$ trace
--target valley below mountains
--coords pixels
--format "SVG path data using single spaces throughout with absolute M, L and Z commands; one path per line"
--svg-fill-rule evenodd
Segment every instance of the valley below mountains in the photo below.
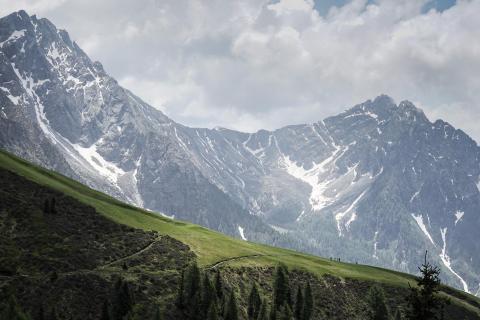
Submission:
M 46 168 L 51 169 L 130 204 L 179 220 L 189 221 L 241 239 L 278 246 L 350 262 L 391 268 L 403 272 L 416 273 L 426 249 L 434 262 L 441 267 L 443 280 L 448 284 L 480 297 L 480 190 L 480 149 L 475 141 L 462 131 L 441 120 L 432 121 L 409 101 L 395 102 L 385 94 L 357 105 L 342 113 L 314 123 L 287 126 L 273 131 L 261 130 L 252 134 L 223 128 L 191 128 L 177 123 L 123 87 L 107 73 L 99 62 L 92 61 L 64 30 L 57 29 L 50 21 L 19 11 L 0 19 L 0 148 Z

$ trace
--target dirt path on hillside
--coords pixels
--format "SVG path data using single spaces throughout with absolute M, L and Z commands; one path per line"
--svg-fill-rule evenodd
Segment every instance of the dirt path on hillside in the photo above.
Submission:
M 158 236 L 158 237 L 146 246 L 139 250 L 129 255 L 122 257 L 103 265 L 97 266 L 94 270 L 104 269 L 105 268 L 117 263 L 127 260 L 144 252 L 148 250 L 156 243 L 162 238 L 162 236 Z

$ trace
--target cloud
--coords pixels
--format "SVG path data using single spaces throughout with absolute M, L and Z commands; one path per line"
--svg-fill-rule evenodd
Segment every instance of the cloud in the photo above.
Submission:
M 480 44 L 478 40 L 480 0 L 460 0 L 453 6 L 441 12 L 431 9 L 431 0 L 364 0 L 340 1 L 323 14 L 319 13 L 313 0 L 248 1 L 148 0 L 140 2 L 124 0 L 42 1 L 14 3 L 0 0 L 1 13 L 24 6 L 31 14 L 38 13 L 69 31 L 72 37 L 95 59 L 102 61 L 106 69 L 124 85 L 175 120 L 188 125 L 207 127 L 220 126 L 250 131 L 262 128 L 276 128 L 287 124 L 311 122 L 336 114 L 353 105 L 382 93 L 389 94 L 398 101 L 407 99 L 419 104 L 432 120 L 440 117 L 467 132 L 480 142 L 480 127 L 475 123 L 480 117 Z

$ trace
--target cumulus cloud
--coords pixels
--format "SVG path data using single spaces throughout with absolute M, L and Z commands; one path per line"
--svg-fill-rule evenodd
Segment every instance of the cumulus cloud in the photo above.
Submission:
M 108 71 L 124 85 L 175 120 L 188 125 L 207 127 L 221 126 L 250 131 L 262 128 L 275 128 L 288 124 L 310 122 L 338 113 L 351 106 L 382 93 L 388 94 L 398 101 L 408 99 L 422 107 L 431 119 L 442 118 L 461 128 L 480 141 L 480 127 L 475 123 L 480 117 L 480 44 L 478 40 L 480 0 L 460 0 L 453 6 L 441 12 L 434 9 L 426 10 L 432 0 L 358 0 L 344 1 L 321 14 L 314 0 L 243 0 L 239 1 L 163 0 L 130 1 L 126 0 L 36 1 L 13 2 L 0 0 L 0 14 L 21 8 L 48 18 L 59 26 L 68 30 L 73 38 L 95 59 L 100 60 Z

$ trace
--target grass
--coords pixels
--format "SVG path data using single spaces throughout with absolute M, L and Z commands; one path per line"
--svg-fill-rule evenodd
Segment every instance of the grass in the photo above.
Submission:
M 50 187 L 73 197 L 86 204 L 93 206 L 103 215 L 116 222 L 145 230 L 154 230 L 172 237 L 190 246 L 191 250 L 197 255 L 199 264 L 203 267 L 208 267 L 222 261 L 230 266 L 272 266 L 282 263 L 293 269 L 301 269 L 319 276 L 330 274 L 340 277 L 379 282 L 389 285 L 405 287 L 415 282 L 415 278 L 411 275 L 380 268 L 370 266 L 336 262 L 330 260 L 285 249 L 273 247 L 235 239 L 214 231 L 190 223 L 169 219 L 154 213 L 121 202 L 111 197 L 87 187 L 73 180 L 54 172 L 43 169 L 10 154 L 0 150 L 0 167 L 13 172 L 42 185 Z M 465 305 L 467 300 L 479 304 L 480 299 L 456 290 L 450 290 L 458 297 L 462 297 L 462 301 L 452 296 L 452 300 Z M 469 303 L 467 307 L 472 307 Z

